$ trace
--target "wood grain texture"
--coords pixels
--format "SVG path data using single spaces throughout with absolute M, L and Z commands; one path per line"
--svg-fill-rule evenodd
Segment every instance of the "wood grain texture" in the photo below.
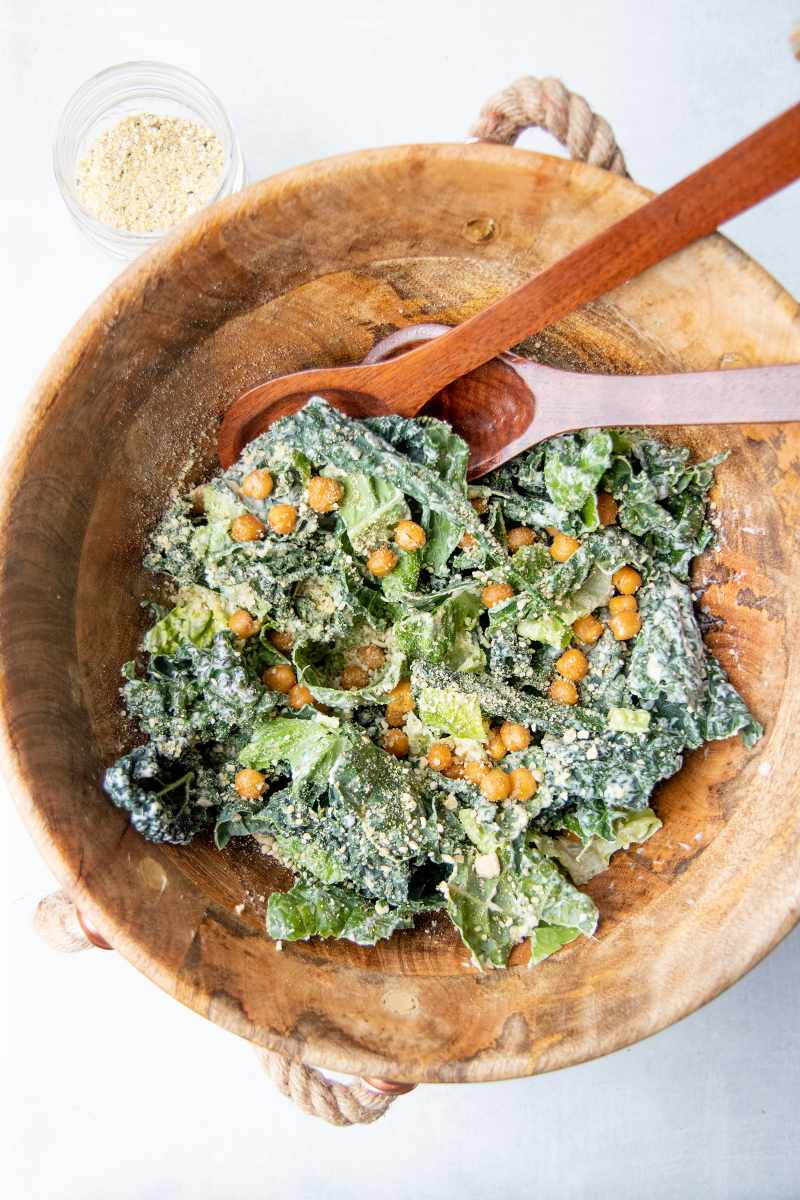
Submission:
M 371 950 L 335 943 L 275 946 L 262 934 L 265 899 L 289 875 L 251 846 L 167 848 L 145 844 L 99 791 L 98 774 L 132 737 L 118 710 L 118 666 L 133 654 L 144 620 L 138 602 L 153 586 L 138 566 L 147 532 L 173 486 L 197 480 L 213 466 L 217 421 L 228 402 L 258 380 L 290 370 L 359 361 L 386 332 L 419 321 L 459 323 L 645 200 L 644 190 L 598 169 L 501 146 L 401 147 L 343 156 L 268 179 L 200 216 L 130 269 L 101 297 L 65 342 L 39 382 L 3 479 L 0 658 L 4 759 L 21 811 L 44 856 L 93 926 L 139 969 L 180 1001 L 256 1043 L 350 1073 L 411 1081 L 476 1081 L 535 1073 L 582 1061 L 645 1037 L 703 1004 L 747 970 L 795 923 L 800 905 L 798 793 L 800 650 L 797 525 L 800 517 L 800 435 L 796 426 L 676 430 L 700 455 L 728 445 L 734 453 L 719 474 L 720 546 L 698 565 L 696 581 L 710 625 L 709 641 L 768 730 L 753 754 L 733 739 L 690 755 L 685 769 L 657 793 L 664 829 L 639 852 L 625 854 L 589 886 L 603 913 L 598 939 L 572 946 L 538 968 L 474 972 L 446 919 L 439 915 Z M 636 373 L 788 362 L 800 360 L 800 320 L 796 303 L 728 241 L 714 235 L 538 335 L 522 348 L 538 361 L 577 369 Z M 491 235 L 475 241 L 476 222 Z

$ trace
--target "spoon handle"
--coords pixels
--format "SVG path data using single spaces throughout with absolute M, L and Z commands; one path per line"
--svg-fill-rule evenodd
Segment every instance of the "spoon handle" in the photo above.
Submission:
M 396 360 L 390 402 L 393 410 L 407 416 L 415 415 L 433 395 L 455 380 L 578 307 L 626 281 L 699 238 L 716 230 L 717 226 L 795 181 L 800 175 L 800 107 L 799 103 L 665 192 L 658 195 L 480 313 L 442 336 Z

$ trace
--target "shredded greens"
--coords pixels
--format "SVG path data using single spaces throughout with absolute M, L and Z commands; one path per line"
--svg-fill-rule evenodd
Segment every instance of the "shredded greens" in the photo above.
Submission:
M 598 911 L 581 886 L 607 867 L 613 855 L 652 836 L 662 824 L 651 806 L 656 785 L 680 769 L 685 751 L 738 733 L 752 747 L 763 731 L 703 642 L 687 580 L 690 563 L 713 540 L 705 505 L 721 457 L 691 464 L 689 452 L 636 432 L 587 432 L 554 439 L 468 486 L 466 444 L 441 420 L 383 417 L 354 422 L 317 398 L 248 445 L 237 464 L 171 506 L 153 534 L 145 565 L 172 587 L 172 607 L 156 609 L 138 663 L 125 664 L 122 699 L 145 740 L 105 771 L 104 788 L 144 837 L 180 845 L 210 834 L 221 850 L 234 838 L 252 837 L 296 874 L 292 889 L 269 897 L 266 929 L 274 939 L 344 938 L 366 946 L 412 926 L 419 913 L 446 910 L 477 966 L 502 969 L 519 942 L 528 941 L 532 966 L 597 927 Z M 275 504 L 290 505 L 296 521 L 289 535 L 273 531 L 269 516 Z M 314 504 L 310 485 L 319 477 L 334 500 Z M 634 589 L 617 595 L 620 568 L 633 568 Z M 246 481 L 267 470 L 272 485 L 265 496 Z M 249 541 L 235 533 L 241 517 L 257 518 Z M 390 570 L 373 570 L 373 555 L 388 549 Z M 555 533 L 575 539 L 556 561 Z M 615 614 L 636 618 L 624 628 Z

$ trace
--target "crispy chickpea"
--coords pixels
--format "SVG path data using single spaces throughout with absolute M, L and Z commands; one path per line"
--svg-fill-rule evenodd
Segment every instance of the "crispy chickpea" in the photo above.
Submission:
M 629 640 L 637 635 L 641 629 L 641 618 L 638 611 L 625 611 L 610 617 L 609 626 L 616 640 L 621 641 Z
M 453 761 L 453 755 L 450 746 L 442 742 L 432 744 L 427 755 L 427 761 L 430 768 L 438 772 L 444 772 L 450 767 Z
M 281 653 L 286 655 L 291 651 L 294 641 L 293 635 L 288 630 L 272 630 L 269 635 L 269 640 L 273 647 Z
M 309 480 L 306 496 L 309 507 L 317 513 L 331 513 L 341 501 L 344 494 L 344 487 L 337 479 L 324 476 L 314 476 Z
M 259 630 L 259 624 L 247 610 L 243 609 L 237 609 L 228 617 L 228 626 L 236 636 L 245 639 L 254 635 Z
M 384 713 L 387 724 L 391 727 L 399 727 L 403 725 L 409 710 L 400 704 L 393 701 L 387 705 Z
M 616 615 L 623 612 L 637 612 L 638 606 L 635 596 L 631 595 L 617 595 L 610 598 L 608 602 L 609 609 L 612 615 Z
M 520 526 L 509 530 L 507 536 L 507 545 L 509 550 L 513 552 L 524 546 L 532 545 L 536 540 L 536 535 L 534 530 L 528 527 Z
M 500 728 L 499 733 L 505 747 L 508 752 L 521 751 L 527 749 L 530 743 L 530 732 L 525 726 L 519 723 L 511 722 L 505 722 Z
M 467 553 L 472 553 L 477 545 L 477 540 L 471 533 L 465 532 L 460 540 L 458 544 L 458 548 Z
M 414 707 L 414 700 L 412 692 L 410 680 L 401 680 L 388 694 L 390 702 L 395 704 L 402 708 L 405 713 L 412 711 Z
M 498 761 L 502 759 L 508 751 L 501 735 L 500 729 L 496 727 L 490 730 L 487 746 L 487 752 L 493 760 Z
M 313 695 L 307 686 L 297 683 L 289 689 L 287 696 L 288 702 L 291 709 L 298 710 L 308 706 L 316 707 Z
M 633 595 L 641 587 L 642 581 L 641 575 L 633 568 L 626 565 L 619 569 L 612 577 L 612 581 L 618 592 L 624 595 Z
M 598 514 L 601 525 L 606 526 L 616 523 L 618 511 L 618 505 L 613 496 L 609 493 L 601 490 L 597 495 L 597 506 Z
M 267 688 L 273 691 L 288 694 L 297 683 L 295 671 L 289 664 L 279 664 L 266 668 L 262 675 L 262 681 Z
M 408 552 L 416 551 L 424 547 L 427 539 L 423 527 L 414 521 L 404 520 L 399 522 L 394 531 L 394 542 L 402 549 Z
M 274 532 L 282 536 L 290 535 L 296 527 L 298 514 L 295 506 L 288 504 L 273 504 L 268 513 L 267 518 L 270 526 Z
M 590 614 L 579 618 L 572 625 L 573 632 L 580 641 L 591 645 L 595 644 L 603 634 L 604 626 L 597 618 Z
M 467 780 L 476 785 L 480 785 L 481 781 L 490 769 L 485 763 L 477 761 L 467 761 L 464 766 L 464 776 Z
M 387 546 L 382 546 L 372 551 L 368 557 L 366 565 L 369 572 L 378 578 L 385 577 L 393 571 L 398 561 L 397 555 Z
M 229 531 L 231 538 L 238 542 L 254 541 L 263 537 L 266 531 L 266 527 L 262 521 L 252 514 L 248 513 L 236 517 L 232 520 Z
M 514 595 L 514 589 L 509 583 L 490 583 L 482 591 L 481 596 L 483 603 L 487 608 L 491 608 Z
M 345 690 L 354 690 L 366 687 L 369 681 L 369 676 L 367 672 L 364 668 L 356 664 L 352 664 L 345 667 L 341 673 L 341 687 Z
M 518 768 L 510 772 L 511 786 L 511 799 L 524 803 L 531 799 L 538 791 L 538 782 L 530 770 L 526 768 Z
M 234 787 L 241 796 L 253 800 L 262 795 L 266 787 L 266 777 L 261 772 L 251 769 L 242 769 L 235 774 L 234 781 Z
M 546 527 L 546 531 L 548 535 L 549 535 L 551 539 L 555 537 L 559 534 L 559 530 L 554 527 Z
M 555 663 L 555 668 L 563 677 L 574 682 L 579 682 L 587 675 L 589 668 L 588 660 L 581 650 L 573 647 L 566 650 Z
M 264 500 L 273 492 L 274 482 L 270 471 L 263 468 L 252 471 L 244 477 L 241 487 L 242 493 L 251 499 Z
M 356 652 L 358 657 L 368 670 L 373 671 L 380 669 L 385 664 L 385 652 L 378 644 L 367 644 L 360 647 Z
M 407 735 L 400 729 L 393 728 L 386 731 L 382 740 L 382 747 L 386 752 L 399 758 L 403 758 L 407 757 L 410 751 L 410 744 Z
M 479 784 L 481 792 L 487 800 L 493 803 L 497 803 L 507 799 L 510 795 L 512 786 L 510 775 L 499 768 L 495 768 L 490 770 L 484 775 Z
M 552 700 L 558 703 L 568 705 L 573 705 L 577 703 L 578 697 L 578 693 L 574 683 L 570 680 L 560 677 L 553 680 L 549 689 L 549 694 Z
M 566 562 L 580 547 L 580 542 L 576 539 L 568 535 L 557 532 L 549 548 L 549 552 L 554 559 L 559 562 Z
M 454 757 L 450 765 L 442 773 L 448 778 L 454 780 L 463 779 L 465 776 L 465 765 L 462 759 Z
M 476 496 L 471 498 L 470 499 L 470 503 L 477 514 L 482 515 L 488 510 L 488 502 L 484 496 Z

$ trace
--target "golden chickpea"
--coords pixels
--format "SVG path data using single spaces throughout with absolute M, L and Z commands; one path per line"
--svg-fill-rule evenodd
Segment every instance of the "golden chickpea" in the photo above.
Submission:
M 601 525 L 606 526 L 616 523 L 618 512 L 618 505 L 612 494 L 602 491 L 597 494 L 597 506 L 598 514 Z
M 369 572 L 378 578 L 385 577 L 393 571 L 398 561 L 397 555 L 387 546 L 382 546 L 372 551 L 368 557 L 366 565 Z
M 289 631 L 283 630 L 272 630 L 269 635 L 269 640 L 273 647 L 281 653 L 287 655 L 291 652 L 294 641 L 293 635 Z
M 500 729 L 495 727 L 490 730 L 487 746 L 487 752 L 493 760 L 498 761 L 502 759 L 508 751 L 501 735 Z
M 384 715 L 388 725 L 391 727 L 398 727 L 403 725 L 409 710 L 402 705 L 395 702 L 390 702 L 386 707 Z
M 624 612 L 635 612 L 639 609 L 635 596 L 631 595 L 617 595 L 610 598 L 608 602 L 609 611 L 614 615 Z
M 612 577 L 612 581 L 618 592 L 624 595 L 633 595 L 641 587 L 642 581 L 641 575 L 633 568 L 626 565 L 619 569 Z
M 273 691 L 288 694 L 297 683 L 295 671 L 289 664 L 279 664 L 266 668 L 262 675 L 262 681 L 267 688 Z
M 592 645 L 596 643 L 602 635 L 604 630 L 604 626 L 597 618 L 590 614 L 579 618 L 573 623 L 572 628 L 574 635 L 582 642 Z
M 477 539 L 470 532 L 465 532 L 460 540 L 458 544 L 458 548 L 467 553 L 472 553 L 477 545 Z
M 266 531 L 266 527 L 262 521 L 252 514 L 248 513 L 236 517 L 232 520 L 229 531 L 231 538 L 238 542 L 254 541 L 263 537 Z
M 254 619 L 250 613 L 243 609 L 237 609 L 228 617 L 228 626 L 237 637 L 245 639 L 254 635 L 259 630 L 259 623 Z
M 641 631 L 641 618 L 638 611 L 624 611 L 612 616 L 609 621 L 609 626 L 616 640 L 623 641 L 628 640 L 636 636 Z
M 549 694 L 552 700 L 558 703 L 568 705 L 575 705 L 578 700 L 578 693 L 574 683 L 570 680 L 562 678 L 557 678 L 552 681 L 549 690 Z
M 427 756 L 427 761 L 430 768 L 438 772 L 443 772 L 450 767 L 453 761 L 453 756 L 451 748 L 446 743 L 438 742 L 431 746 Z
M 470 499 L 470 503 L 476 513 L 480 515 L 485 514 L 488 509 L 488 502 L 484 496 L 475 496 Z
M 492 803 L 498 803 L 507 799 L 511 793 L 512 785 L 510 775 L 497 767 L 488 771 L 479 782 L 480 789 L 485 798 Z
M 298 514 L 296 507 L 290 504 L 279 503 L 272 506 L 269 511 L 267 517 L 270 526 L 274 532 L 282 536 L 290 535 L 296 527 Z
M 450 765 L 442 773 L 448 778 L 454 780 L 463 779 L 465 776 L 465 765 L 462 759 L 454 757 Z
M 589 670 L 589 663 L 583 652 L 577 648 L 568 648 L 555 663 L 555 668 L 563 677 L 574 682 L 580 682 L 587 674 Z
M 557 532 L 549 548 L 549 552 L 554 559 L 559 562 L 566 562 L 580 547 L 580 543 L 576 538 Z
M 410 744 L 407 735 L 399 729 L 394 728 L 387 731 L 384 735 L 382 741 L 382 746 L 385 751 L 399 758 L 403 758 L 407 757 L 410 751 Z
M 537 793 L 539 785 L 531 771 L 526 768 L 519 768 L 510 772 L 511 788 L 511 799 L 523 803 L 527 802 Z
M 234 778 L 234 786 L 237 792 L 245 798 L 254 800 L 262 795 L 266 787 L 266 777 L 261 772 L 251 769 L 244 769 L 237 772 Z
M 555 537 L 559 534 L 559 530 L 554 527 L 546 527 L 546 531 L 548 535 L 549 535 L 551 539 Z
M 384 666 L 386 657 L 384 649 L 376 644 L 367 644 L 362 646 L 356 651 L 357 655 L 363 664 L 371 671 L 375 671 Z
M 412 692 L 410 680 L 401 680 L 388 694 L 390 702 L 391 702 L 402 708 L 405 713 L 412 711 L 414 707 L 414 700 Z
M 318 513 L 331 513 L 341 501 L 344 494 L 344 487 L 337 479 L 323 476 L 314 476 L 309 481 L 307 488 L 307 501 L 310 508 Z
M 345 667 L 341 673 L 341 686 L 343 690 L 354 690 L 366 687 L 369 682 L 369 676 L 363 667 L 356 664 L 352 664 Z
M 524 546 L 532 545 L 536 540 L 536 532 L 531 528 L 523 526 L 519 526 L 509 530 L 507 536 L 507 544 L 509 551 L 514 552 Z
M 241 484 L 241 490 L 243 494 L 252 499 L 259 500 L 264 500 L 272 493 L 274 486 L 273 478 L 268 469 L 257 469 L 246 475 Z
M 394 542 L 402 549 L 408 552 L 416 551 L 424 547 L 427 539 L 423 527 L 414 521 L 404 520 L 399 522 L 394 531 Z
M 505 722 L 500 728 L 499 733 L 506 750 L 510 752 L 526 750 L 530 744 L 530 732 L 525 726 L 519 723 L 511 722 Z
M 490 583 L 482 591 L 481 596 L 483 603 L 487 608 L 491 608 L 514 595 L 514 589 L 509 583 Z
M 289 690 L 287 694 L 288 703 L 291 708 L 295 710 L 299 710 L 307 706 L 316 707 L 315 700 L 313 695 L 307 686 L 296 683 Z
M 479 785 L 484 777 L 490 769 L 485 763 L 477 761 L 468 761 L 464 766 L 464 777 L 475 785 Z

